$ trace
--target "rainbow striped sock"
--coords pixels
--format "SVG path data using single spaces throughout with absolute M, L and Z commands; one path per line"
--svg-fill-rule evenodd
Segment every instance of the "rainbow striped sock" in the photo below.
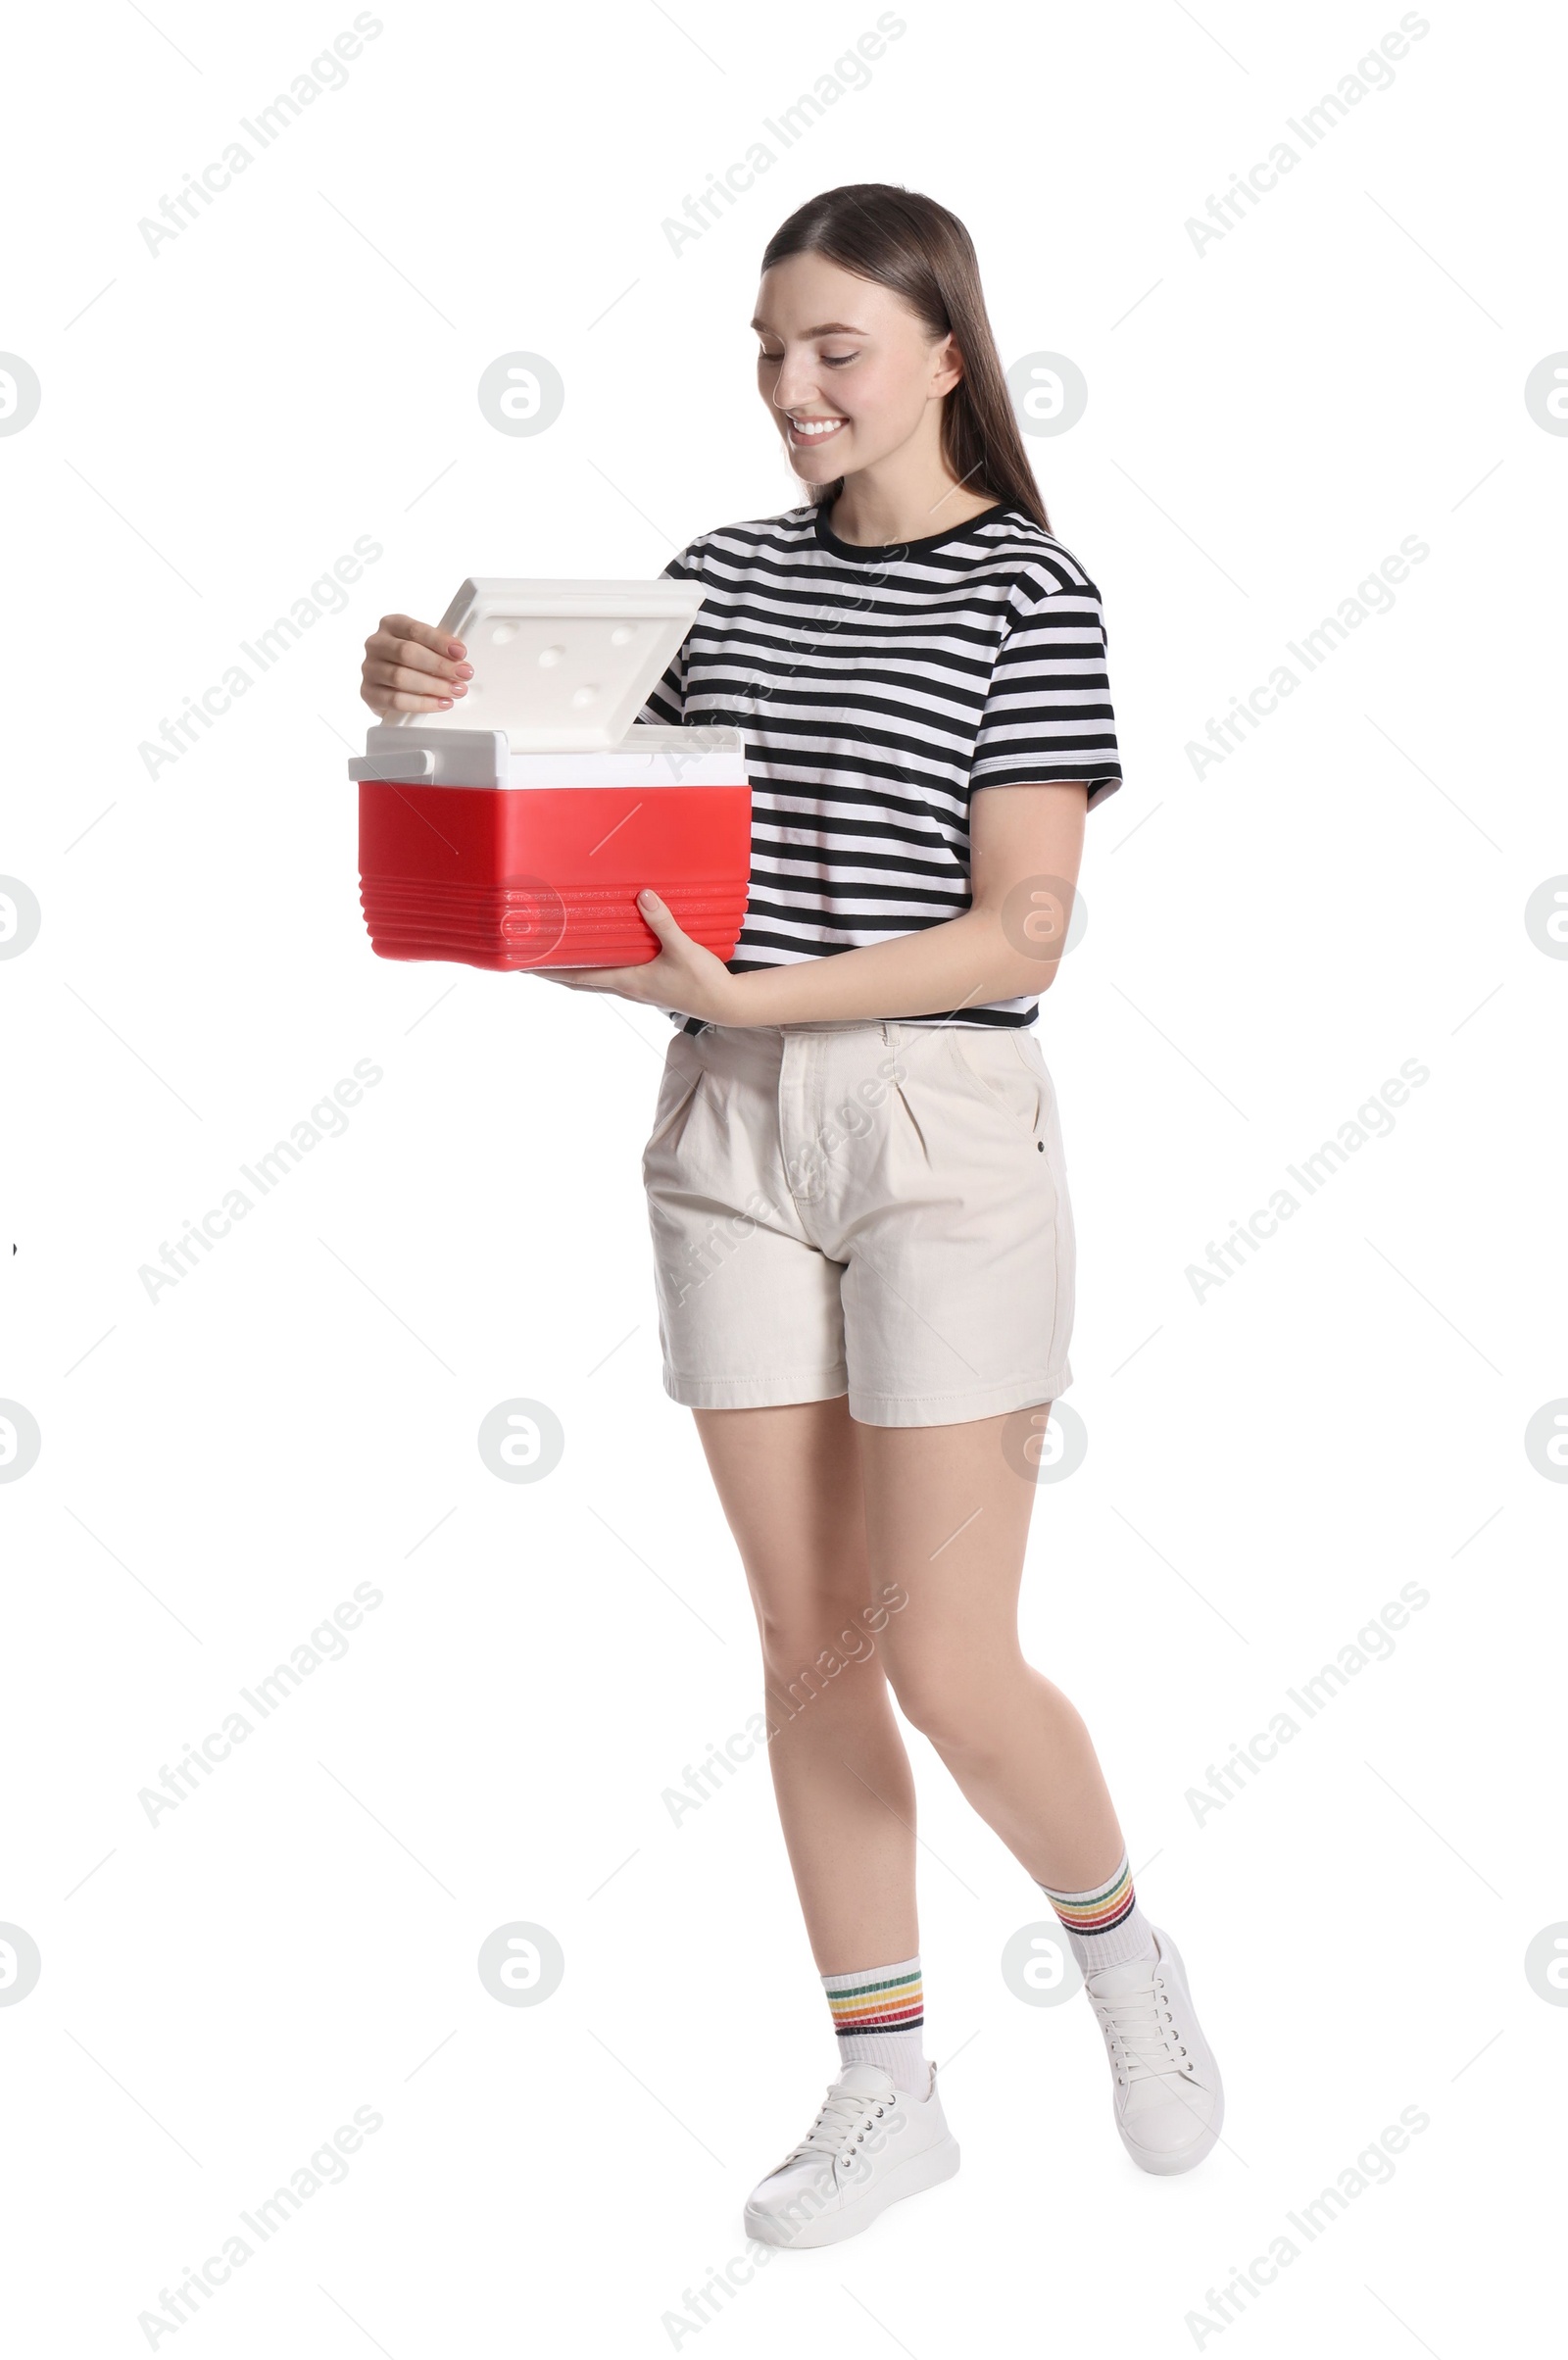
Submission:
M 924 2098 L 929 2078 L 922 2038 L 923 1996 L 919 1955 L 888 1966 L 821 1976 L 829 2001 L 842 2064 L 871 2063 L 883 2066 L 892 2076 L 896 2086 Z
M 1063 1892 L 1041 1884 L 1068 1937 L 1077 1964 L 1086 1976 L 1103 1967 L 1128 1963 L 1155 1955 L 1152 1929 L 1138 1904 L 1126 1852 L 1109 1880 L 1086 1892 Z

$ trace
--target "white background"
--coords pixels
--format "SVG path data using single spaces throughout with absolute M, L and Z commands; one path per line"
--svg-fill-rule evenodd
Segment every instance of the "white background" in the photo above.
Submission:
M 98 4 L 12 34 L 2 346 L 37 371 L 42 407 L 1 449 L 8 710 L 1 869 L 38 897 L 39 939 L 0 970 L 9 1120 L 0 1387 L 42 1430 L 37 1465 L 0 1490 L 10 1839 L 0 1915 L 40 1946 L 38 1986 L 0 2017 L 17 2348 L 137 2353 L 158 2301 L 363 2105 L 382 2128 L 160 2351 L 364 2353 L 1063 2349 L 1469 2354 L 1515 2342 L 1544 2286 L 1568 2016 L 1526 1982 L 1526 1944 L 1567 1915 L 1558 1826 L 1563 1489 L 1526 1457 L 1526 1422 L 1562 1395 L 1562 963 L 1526 933 L 1529 895 L 1566 868 L 1558 741 L 1564 439 L 1526 412 L 1527 373 L 1567 342 L 1558 221 L 1562 34 L 1542 10 L 1434 8 L 1395 73 L 1310 149 L 1287 129 L 1399 23 L 1390 6 L 900 7 L 900 37 L 790 148 L 761 128 L 849 55 L 874 10 L 376 8 L 381 29 L 346 74 L 156 255 L 137 225 L 325 51 L 354 11 Z M 1191 2179 L 1149 2181 L 1121 2153 L 1089 2009 L 1021 2005 L 998 1961 L 1041 1898 L 916 1737 L 928 2028 L 963 2172 L 849 2246 L 775 2259 L 707 2316 L 687 2299 L 743 2252 L 742 2198 L 808 2121 L 834 2060 L 760 1758 L 676 1825 L 662 1795 L 759 1706 L 751 1609 L 688 1414 L 662 1395 L 639 1161 L 669 1026 L 655 1010 L 474 970 L 376 960 L 358 914 L 354 790 L 360 645 L 384 608 L 434 616 L 467 571 L 652 576 L 694 532 L 799 498 L 755 390 L 748 320 L 765 238 L 805 198 L 855 179 L 897 180 L 952 206 L 975 237 L 1001 355 L 1067 354 L 1091 388 L 1081 423 L 1028 443 L 1055 528 L 1102 586 L 1127 785 L 1093 817 L 1083 878 L 1090 927 L 1042 1009 L 1079 1226 L 1075 1388 L 1087 1461 L 1039 1495 L 1025 1594 L 1028 1649 L 1089 1717 L 1152 1917 L 1177 1935 L 1229 2087 L 1225 2142 Z M 156 1827 L 137 1798 L 364 1581 L 382 1596 L 350 1642 Z M 1430 1602 L 1250 1786 L 1199 1821 L 1190 1791 L 1410 1581 Z M 137 750 L 364 535 L 385 554 L 197 745 L 151 776 Z M 329 1138 L 156 1303 L 137 1274 L 364 1058 L 383 1075 Z M 1186 749 L 1411 534 L 1431 555 L 1242 747 L 1198 777 Z M 1237 1275 L 1199 1302 L 1186 1273 L 1411 1057 L 1429 1080 Z M 1430 2127 L 1229 2326 L 1194 2315 L 1408 2106 Z M 547 434 L 504 437 L 474 399 L 483 368 L 516 348 L 553 360 L 566 403 Z M 499 1483 L 475 1449 L 482 1415 L 517 1396 L 550 1405 L 566 1445 L 548 1481 Z M 548 2002 L 503 2007 L 477 1976 L 480 1942 L 514 1920 L 547 1927 L 567 1962 Z M 1184 224 L 1286 137 L 1298 168 L 1201 253 Z M 773 168 L 676 253 L 663 224 L 762 137 Z

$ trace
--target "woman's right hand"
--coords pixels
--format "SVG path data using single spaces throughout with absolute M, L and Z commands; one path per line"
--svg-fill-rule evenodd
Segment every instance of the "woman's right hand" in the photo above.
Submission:
M 432 627 L 401 615 L 383 615 L 376 631 L 368 639 L 362 673 L 362 698 L 379 717 L 398 713 L 444 712 L 465 695 L 474 667 L 466 662 L 465 645 Z

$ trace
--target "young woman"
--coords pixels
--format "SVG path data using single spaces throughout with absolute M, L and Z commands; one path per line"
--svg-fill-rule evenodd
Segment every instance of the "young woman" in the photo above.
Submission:
M 760 1634 L 775 1796 L 843 2066 L 808 2133 L 749 2198 L 747 2230 L 771 2244 L 818 2245 L 858 2233 L 889 2203 L 951 2176 L 959 2159 L 922 2048 L 912 1777 L 892 1705 L 927 1736 L 967 1797 L 1050 1898 L 1104 2034 L 1122 2143 L 1148 2172 L 1188 2171 L 1219 2136 L 1223 2092 L 1173 1942 L 1140 1911 L 1120 1829 L 1087 1730 L 1069 1700 L 1022 1657 L 1015 1619 L 1041 1433 L 1070 1375 L 1074 1237 L 1054 1092 L 1032 1026 L 1063 947 L 1088 811 L 1120 783 L 1098 591 L 1078 560 L 1053 535 L 1015 425 L 966 229 L 936 202 L 893 186 L 860 183 L 819 195 L 786 221 L 765 249 L 756 320 L 759 388 L 808 502 L 700 535 L 663 569 L 705 589 L 699 617 L 641 719 L 738 726 L 746 737 L 755 827 L 749 911 L 727 963 L 688 938 L 657 896 L 641 897 L 661 951 L 644 966 L 550 974 L 546 980 L 659 1006 L 677 1022 L 643 1166 L 655 1245 L 664 1390 L 690 1407 L 750 1585 Z M 466 651 L 427 626 L 391 615 L 368 644 L 363 695 L 379 712 L 461 712 Z

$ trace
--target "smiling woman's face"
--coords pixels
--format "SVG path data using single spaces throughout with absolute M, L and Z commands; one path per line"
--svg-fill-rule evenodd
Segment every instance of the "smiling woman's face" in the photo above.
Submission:
M 758 387 L 776 419 L 796 475 L 814 485 L 864 468 L 927 432 L 935 450 L 943 396 L 960 377 L 949 336 L 933 337 L 923 322 L 895 291 L 853 274 L 815 254 L 799 254 L 763 272 L 754 325 L 759 337 Z

